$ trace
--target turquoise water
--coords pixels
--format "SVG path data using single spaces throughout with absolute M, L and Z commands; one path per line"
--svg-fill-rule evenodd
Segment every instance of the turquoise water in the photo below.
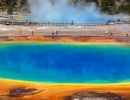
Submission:
M 129 46 L 121 45 L 116 45 L 94 44 L 87 45 L 87 44 L 82 45 L 78 44 L 62 44 L 54 43 L 50 44 L 32 43 L 1 43 L 0 46 L 0 78 L 4 78 L 29 81 L 48 82 L 59 83 L 116 83 L 128 80 L 130 80 L 130 48 Z

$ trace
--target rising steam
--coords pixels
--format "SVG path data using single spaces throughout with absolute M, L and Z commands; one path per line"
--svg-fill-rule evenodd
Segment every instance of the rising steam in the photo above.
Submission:
M 109 19 L 113 19 L 114 17 L 107 15 L 101 12 L 99 7 L 95 6 L 97 5 L 93 3 L 85 5 L 84 5 L 80 3 L 78 3 L 75 5 L 70 2 L 70 0 L 28 0 L 29 6 L 30 6 L 31 16 L 32 18 L 40 22 L 48 22 L 46 21 L 55 22 L 73 22 L 71 21 L 78 22 L 102 22 L 106 21 L 105 22 Z M 125 15 L 121 14 L 117 17 L 120 18 Z

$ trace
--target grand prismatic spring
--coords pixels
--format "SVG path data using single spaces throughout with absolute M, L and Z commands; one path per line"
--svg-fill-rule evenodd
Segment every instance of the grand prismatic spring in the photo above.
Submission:
M 114 83 L 125 82 L 129 82 L 130 78 L 130 72 L 129 74 L 130 66 L 130 62 L 129 64 L 130 58 L 130 47 L 125 45 L 107 44 L 109 45 L 101 44 L 74 44 L 54 43 L 1 43 L 0 46 L 0 77 L 3 78 L 18 80 L 31 81 L 39 82 L 60 83 Z
M 29 11 L 22 12 L 18 12 L 18 16 L 14 16 L 14 21 L 13 16 L 9 16 L 9 23 L 4 20 L 4 24 L 0 24 L 0 100 L 130 100 L 130 40 L 129 15 L 125 13 L 121 13 L 116 15 L 109 15 L 101 11 L 100 7 L 93 3 L 84 4 L 78 0 L 27 0 L 27 8 Z M 77 4 L 73 3 L 73 1 L 77 1 Z M 3 16 L 4 12 L 0 15 Z M 15 24 L 15 20 L 17 24 Z M 95 24 L 88 24 L 93 23 Z

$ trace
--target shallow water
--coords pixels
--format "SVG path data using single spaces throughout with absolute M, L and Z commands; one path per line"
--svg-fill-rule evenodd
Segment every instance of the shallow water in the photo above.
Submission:
M 94 44 L 66 44 L 54 43 L 50 44 L 34 43 L 1 43 L 0 46 L 0 78 L 4 78 L 29 81 L 48 82 L 59 83 L 116 83 L 124 81 L 129 81 L 130 79 L 130 48 L 129 46 L 121 45 L 116 45 Z

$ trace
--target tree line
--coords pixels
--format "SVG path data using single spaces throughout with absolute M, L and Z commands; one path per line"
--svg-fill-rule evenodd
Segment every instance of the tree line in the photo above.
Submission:
M 88 3 L 91 2 L 95 2 L 97 5 L 98 6 L 100 7 L 102 11 L 108 14 L 116 14 L 121 12 L 130 14 L 130 0 L 71 0 L 75 3 L 80 2 Z M 7 11 L 8 14 L 12 13 L 14 11 L 19 11 L 23 5 L 27 4 L 27 0 L 0 0 L 0 9 L 3 11 Z M 121 5 L 117 5 L 116 2 L 119 2 L 121 3 L 119 4 Z M 124 1 L 122 2 L 119 1 Z M 52 1 L 54 0 L 50 0 Z
M 13 13 L 11 12 L 16 11 L 20 10 L 20 9 L 23 5 L 27 4 L 27 0 L 0 0 L 0 9 L 3 11 L 7 11 L 8 14 Z
M 103 11 L 109 14 L 116 14 L 121 13 L 121 12 L 130 14 L 130 0 L 124 0 L 124 2 L 119 2 L 122 0 L 100 0 L 101 5 L 100 6 L 102 11 Z M 115 3 L 118 2 L 118 5 Z

